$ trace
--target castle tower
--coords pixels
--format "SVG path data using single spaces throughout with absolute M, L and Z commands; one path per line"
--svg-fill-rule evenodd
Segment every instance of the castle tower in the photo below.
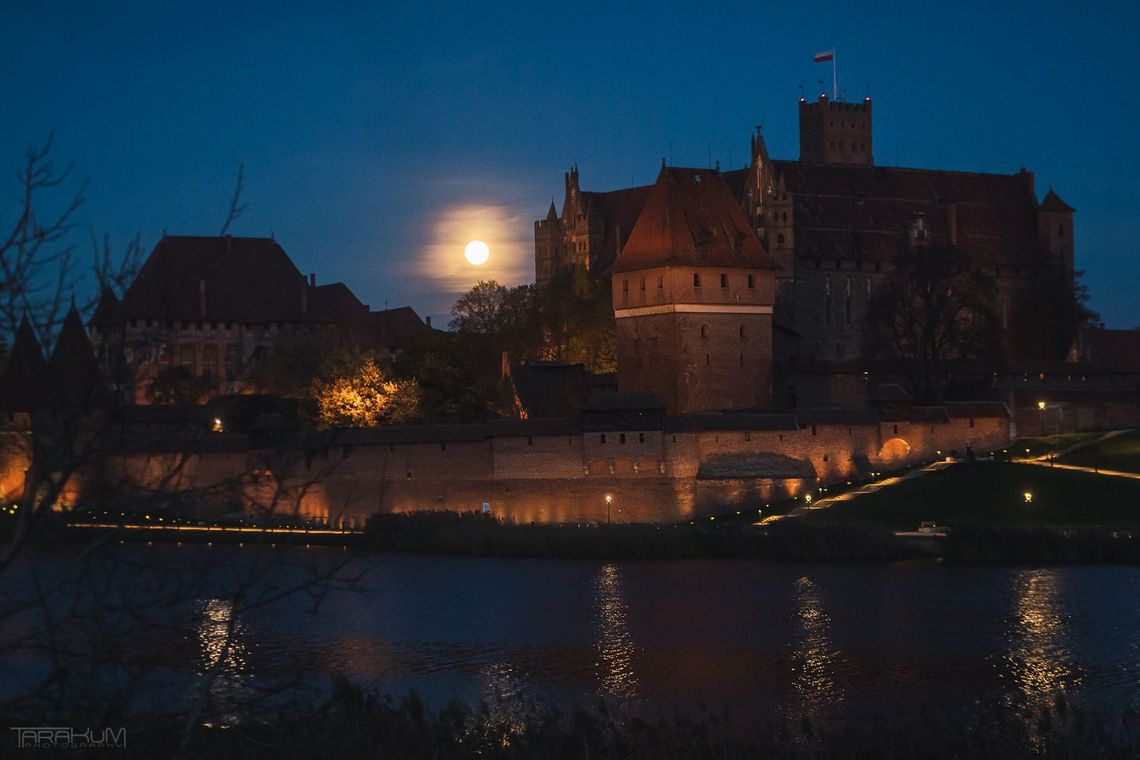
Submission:
M 1050 255 L 1050 262 L 1072 277 L 1074 270 L 1073 218 L 1075 210 L 1067 204 L 1050 188 L 1040 205 L 1037 214 L 1038 239 L 1040 244 Z
M 772 315 L 776 266 L 754 233 L 749 220 L 717 170 L 663 168 L 612 270 L 612 296 L 617 326 L 618 384 L 621 391 L 653 391 L 673 414 L 764 407 L 770 405 L 772 368 Z
M 560 266 L 563 246 L 563 234 L 562 227 L 552 199 L 546 218 L 534 221 L 536 282 L 543 286 L 550 281 Z
M 872 150 L 872 105 L 869 96 L 860 103 L 852 103 L 829 100 L 826 94 L 821 94 L 817 103 L 809 103 L 801 97 L 799 104 L 800 136 L 800 162 L 811 163 L 873 165 Z

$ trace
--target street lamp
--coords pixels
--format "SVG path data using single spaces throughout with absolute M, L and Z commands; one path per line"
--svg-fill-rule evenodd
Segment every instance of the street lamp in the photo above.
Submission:
M 604 498 L 607 508 L 607 524 L 611 524 L 611 507 L 613 500 L 613 496 L 610 494 L 606 494 Z

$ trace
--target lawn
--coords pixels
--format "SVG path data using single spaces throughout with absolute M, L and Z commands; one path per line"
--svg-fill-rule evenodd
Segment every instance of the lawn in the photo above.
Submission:
M 939 525 L 1014 525 L 1043 527 L 1049 525 L 1081 526 L 1086 525 L 1140 526 L 1140 481 L 1022 464 L 996 463 L 978 463 L 957 466 L 913 479 L 805 516 L 806 520 L 877 522 L 901 530 L 914 530 L 921 521 L 935 520 Z M 1032 501 L 1027 503 L 1024 496 L 1032 493 Z
M 1104 441 L 1076 451 L 1069 455 L 1062 457 L 1058 461 L 1069 464 L 1094 467 L 1125 472 L 1140 473 L 1140 429 L 1131 431 L 1115 436 Z
M 1103 431 L 1084 431 L 1080 432 L 1070 432 L 1053 435 L 1038 437 L 1021 438 L 1000 449 L 993 451 L 995 459 L 1002 459 L 1033 458 L 1055 451 L 1062 451 L 1078 443 L 1095 439 L 1103 435 Z

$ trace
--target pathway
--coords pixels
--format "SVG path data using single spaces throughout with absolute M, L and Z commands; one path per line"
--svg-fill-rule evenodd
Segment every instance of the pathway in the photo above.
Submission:
M 939 471 L 950 467 L 955 461 L 940 460 L 926 466 L 912 470 L 902 475 L 889 477 L 884 479 L 868 483 L 856 489 L 842 493 L 832 497 L 824 497 L 807 504 L 801 504 L 787 513 L 786 517 L 797 517 L 812 511 L 828 508 L 838 503 L 850 501 L 864 495 L 874 493 L 883 488 L 894 486 L 901 482 L 923 476 L 929 473 Z

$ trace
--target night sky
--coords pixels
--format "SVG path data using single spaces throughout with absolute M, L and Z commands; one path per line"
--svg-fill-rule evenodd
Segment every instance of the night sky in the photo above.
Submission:
M 796 101 L 830 87 L 831 64 L 813 64 L 812 53 L 836 47 L 841 87 L 849 100 L 874 97 L 876 164 L 1015 173 L 1022 165 L 1035 172 L 1039 198 L 1051 186 L 1076 209 L 1077 264 L 1108 327 L 1140 327 L 1140 74 L 1140 3 L 1047 4 L 1039 2 L 876 3 L 870 12 L 852 3 L 551 3 L 439 4 L 321 3 L 300 11 L 298 2 L 244 7 L 240 3 L 68 2 L 9 0 L 0 11 L 0 178 L 0 213 L 7 222 L 17 198 L 11 177 L 25 148 L 56 130 L 56 161 L 74 161 L 77 176 L 91 180 L 79 244 L 90 227 L 120 244 L 139 232 L 148 251 L 166 231 L 171 234 L 217 234 L 240 162 L 245 164 L 247 210 L 232 234 L 275 236 L 303 272 L 315 271 L 319 282 L 344 281 L 373 309 L 407 304 L 442 321 L 455 295 L 487 275 L 512 284 L 533 279 L 533 224 L 553 198 L 562 205 L 562 173 L 576 161 L 584 189 L 601 190 L 653 182 L 663 156 L 676 165 L 743 167 L 753 126 L 761 123 L 773 158 L 798 156 Z M 478 236 L 491 244 L 492 260 L 479 271 L 462 261 L 463 243 Z

